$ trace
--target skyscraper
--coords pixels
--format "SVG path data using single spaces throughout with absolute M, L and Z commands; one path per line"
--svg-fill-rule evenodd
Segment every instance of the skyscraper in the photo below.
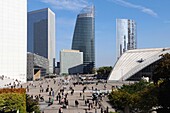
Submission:
M 86 73 L 92 73 L 92 69 L 94 68 L 95 64 L 95 23 L 94 6 L 90 6 L 83 9 L 77 17 L 75 28 L 73 36 L 72 47 L 73 50 L 80 50 L 80 52 L 83 52 L 83 65 L 84 67 L 83 72 Z
M 117 19 L 116 22 L 116 42 L 117 56 L 116 54 L 117 58 L 116 56 L 117 60 L 125 51 L 135 49 L 137 48 L 136 31 L 136 24 L 134 20 L 124 19 Z
M 28 48 L 28 52 L 34 53 L 49 59 L 49 72 L 52 73 L 53 73 L 54 65 L 55 64 L 54 62 L 56 57 L 55 44 L 55 14 L 48 8 L 44 8 L 46 9 L 35 10 L 37 11 L 32 11 L 28 13 Z
M 0 76 L 5 76 L 11 79 L 17 80 L 19 81 L 26 82 L 26 69 L 27 69 L 26 65 L 27 61 L 26 62 L 27 56 L 27 0 L 0 0 Z

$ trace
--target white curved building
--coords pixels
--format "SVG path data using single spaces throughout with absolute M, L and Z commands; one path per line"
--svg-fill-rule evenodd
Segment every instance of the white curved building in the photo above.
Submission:
M 124 53 L 118 60 L 115 64 L 112 71 L 109 76 L 108 80 L 111 81 L 115 81 L 132 80 L 140 80 L 142 76 L 151 78 L 153 70 L 153 66 L 162 58 L 160 56 L 161 54 L 170 53 L 170 48 L 152 48 L 148 49 L 140 49 L 130 50 Z

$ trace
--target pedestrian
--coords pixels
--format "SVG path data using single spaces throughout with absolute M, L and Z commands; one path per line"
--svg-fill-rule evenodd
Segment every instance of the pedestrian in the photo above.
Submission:
M 76 99 L 75 102 L 75 106 L 78 107 L 79 103 Z
M 63 113 L 62 108 L 60 106 L 59 111 L 58 113 Z
M 88 106 L 89 110 L 91 110 L 91 104 L 90 102 Z
M 51 101 L 51 97 L 49 97 L 49 104 Z
M 103 113 L 103 108 L 101 108 L 101 113 Z
M 85 100 L 85 95 L 83 95 L 83 100 Z
M 95 113 L 97 113 L 97 108 L 95 108 Z
M 54 91 L 52 91 L 52 95 L 54 98 Z
M 67 110 L 68 108 L 68 106 L 69 104 L 67 99 L 65 103 L 66 105 Z
M 106 112 L 107 113 L 109 113 L 109 107 L 107 105 Z
M 85 105 L 87 105 L 87 101 L 85 99 Z
M 58 102 L 58 96 L 57 94 L 56 99 Z
M 87 110 L 88 109 L 85 109 L 85 113 L 88 113 Z

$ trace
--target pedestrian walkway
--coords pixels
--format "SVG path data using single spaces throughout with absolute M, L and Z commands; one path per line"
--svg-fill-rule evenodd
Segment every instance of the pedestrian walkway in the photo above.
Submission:
M 74 86 L 73 83 L 75 80 L 71 78 L 69 84 L 64 86 L 62 82 L 64 78 L 57 77 L 59 78 L 51 79 L 47 79 L 40 81 L 29 82 L 25 84 L 23 84 L 23 87 L 27 88 L 28 85 L 29 87 L 29 93 L 27 90 L 27 94 L 31 95 L 34 97 L 39 94 L 44 97 L 44 101 L 40 102 L 39 103 L 40 109 L 45 113 L 58 113 L 59 109 L 60 108 L 64 106 L 61 104 L 59 104 L 59 101 L 57 101 L 56 97 L 60 91 L 62 89 L 64 89 L 64 95 L 68 93 L 67 100 L 68 98 L 68 108 L 63 108 L 63 113 L 101 113 L 101 108 L 99 108 L 99 105 L 95 106 L 95 105 L 92 100 L 92 93 L 96 90 L 100 91 L 104 91 L 106 90 L 111 91 L 112 89 L 112 85 L 105 83 L 100 83 L 96 84 L 96 83 L 84 85 L 81 84 L 77 85 Z M 114 113 L 114 110 L 110 104 L 109 105 L 108 100 L 107 98 L 103 98 L 103 101 L 101 101 L 102 106 L 105 108 L 109 107 L 109 111 L 113 111 Z M 49 90 L 47 93 L 46 90 L 47 88 L 52 89 L 54 92 L 54 97 L 49 95 Z M 52 105 L 49 106 L 49 102 L 48 104 L 49 98 L 53 98 L 54 100 L 52 104 Z M 85 100 L 89 100 L 89 103 L 91 103 L 90 110 L 89 108 L 89 104 L 87 104 L 86 105 Z M 76 99 L 79 103 L 78 107 L 76 107 L 75 102 Z M 74 90 L 74 92 L 72 95 L 71 92 L 70 88 L 71 86 Z M 85 91 L 83 92 L 83 88 L 86 87 L 87 87 Z M 44 90 L 43 92 L 39 91 L 41 90 L 42 87 Z M 80 94 L 81 92 L 81 96 Z

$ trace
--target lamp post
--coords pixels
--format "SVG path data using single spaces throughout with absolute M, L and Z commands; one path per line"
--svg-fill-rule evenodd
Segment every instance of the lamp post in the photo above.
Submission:
M 121 69 L 121 73 L 122 83 L 123 81 L 123 69 Z

